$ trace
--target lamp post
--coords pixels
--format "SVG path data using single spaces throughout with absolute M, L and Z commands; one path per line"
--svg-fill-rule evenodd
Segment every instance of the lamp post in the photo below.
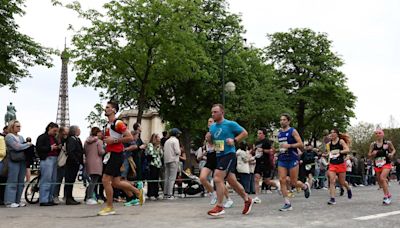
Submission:
M 231 92 L 235 91 L 235 84 L 232 82 L 227 82 L 225 85 L 225 55 L 227 55 L 240 41 L 241 40 L 237 40 L 229 49 L 225 49 L 223 45 L 222 47 L 221 58 L 221 63 L 222 67 L 221 71 L 222 85 L 222 103 L 225 108 L 225 92 Z M 245 39 L 241 39 L 245 42 L 248 40 L 244 38 Z M 245 49 L 247 49 L 246 46 Z
M 235 44 L 230 47 L 230 48 L 226 50 L 223 48 L 222 47 L 221 59 L 221 63 L 222 67 L 221 71 L 222 85 L 222 103 L 225 108 L 225 94 L 227 87 L 225 84 L 225 72 L 224 74 L 225 68 L 225 55 L 226 55 L 234 48 L 236 44 Z M 232 82 L 228 82 L 227 85 L 229 84 L 232 85 L 233 83 L 233 91 L 235 90 L 235 84 Z M 232 92 L 232 91 L 228 91 L 228 92 Z

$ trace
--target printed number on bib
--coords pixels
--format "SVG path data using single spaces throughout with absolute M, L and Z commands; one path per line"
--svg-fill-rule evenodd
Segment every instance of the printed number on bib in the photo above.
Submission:
M 218 153 L 223 152 L 224 150 L 224 140 L 215 140 L 214 143 L 214 150 Z
M 384 157 L 379 157 L 375 159 L 375 163 L 378 168 L 379 166 L 379 168 L 384 166 L 386 163 L 386 158 Z

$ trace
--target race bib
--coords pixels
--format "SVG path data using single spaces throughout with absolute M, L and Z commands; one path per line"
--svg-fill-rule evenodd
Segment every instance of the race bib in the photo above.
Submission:
M 215 140 L 214 143 L 214 150 L 218 153 L 223 152 L 224 150 L 224 144 L 225 144 L 224 140 Z
M 104 157 L 103 160 L 103 164 L 107 164 L 108 160 L 110 159 L 111 153 L 112 152 L 108 152 Z
M 287 144 L 287 141 L 282 141 L 280 142 L 279 143 L 279 152 L 282 153 L 287 153 L 288 151 L 288 149 L 287 148 L 283 148 L 282 146 L 283 144 Z
M 379 158 L 375 158 L 375 165 L 380 168 L 381 167 L 383 167 L 386 163 L 386 158 L 384 157 L 377 157 Z
M 337 149 L 335 150 L 330 151 L 330 159 L 335 159 L 339 157 L 340 155 L 340 150 Z

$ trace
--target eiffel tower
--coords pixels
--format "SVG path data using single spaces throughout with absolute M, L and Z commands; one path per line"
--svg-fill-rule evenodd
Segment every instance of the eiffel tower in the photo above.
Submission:
M 57 121 L 56 119 L 57 124 L 61 127 L 70 127 L 69 110 L 68 88 L 68 63 L 69 59 L 66 47 L 66 42 L 64 50 L 61 54 L 62 66 L 60 83 L 59 92 L 58 108 L 57 113 Z

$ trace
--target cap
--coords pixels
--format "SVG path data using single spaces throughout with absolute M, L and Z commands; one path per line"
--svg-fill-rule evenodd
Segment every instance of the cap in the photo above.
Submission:
M 171 135 L 174 135 L 175 136 L 179 134 L 183 134 L 182 133 L 178 128 L 172 128 L 170 131 Z

